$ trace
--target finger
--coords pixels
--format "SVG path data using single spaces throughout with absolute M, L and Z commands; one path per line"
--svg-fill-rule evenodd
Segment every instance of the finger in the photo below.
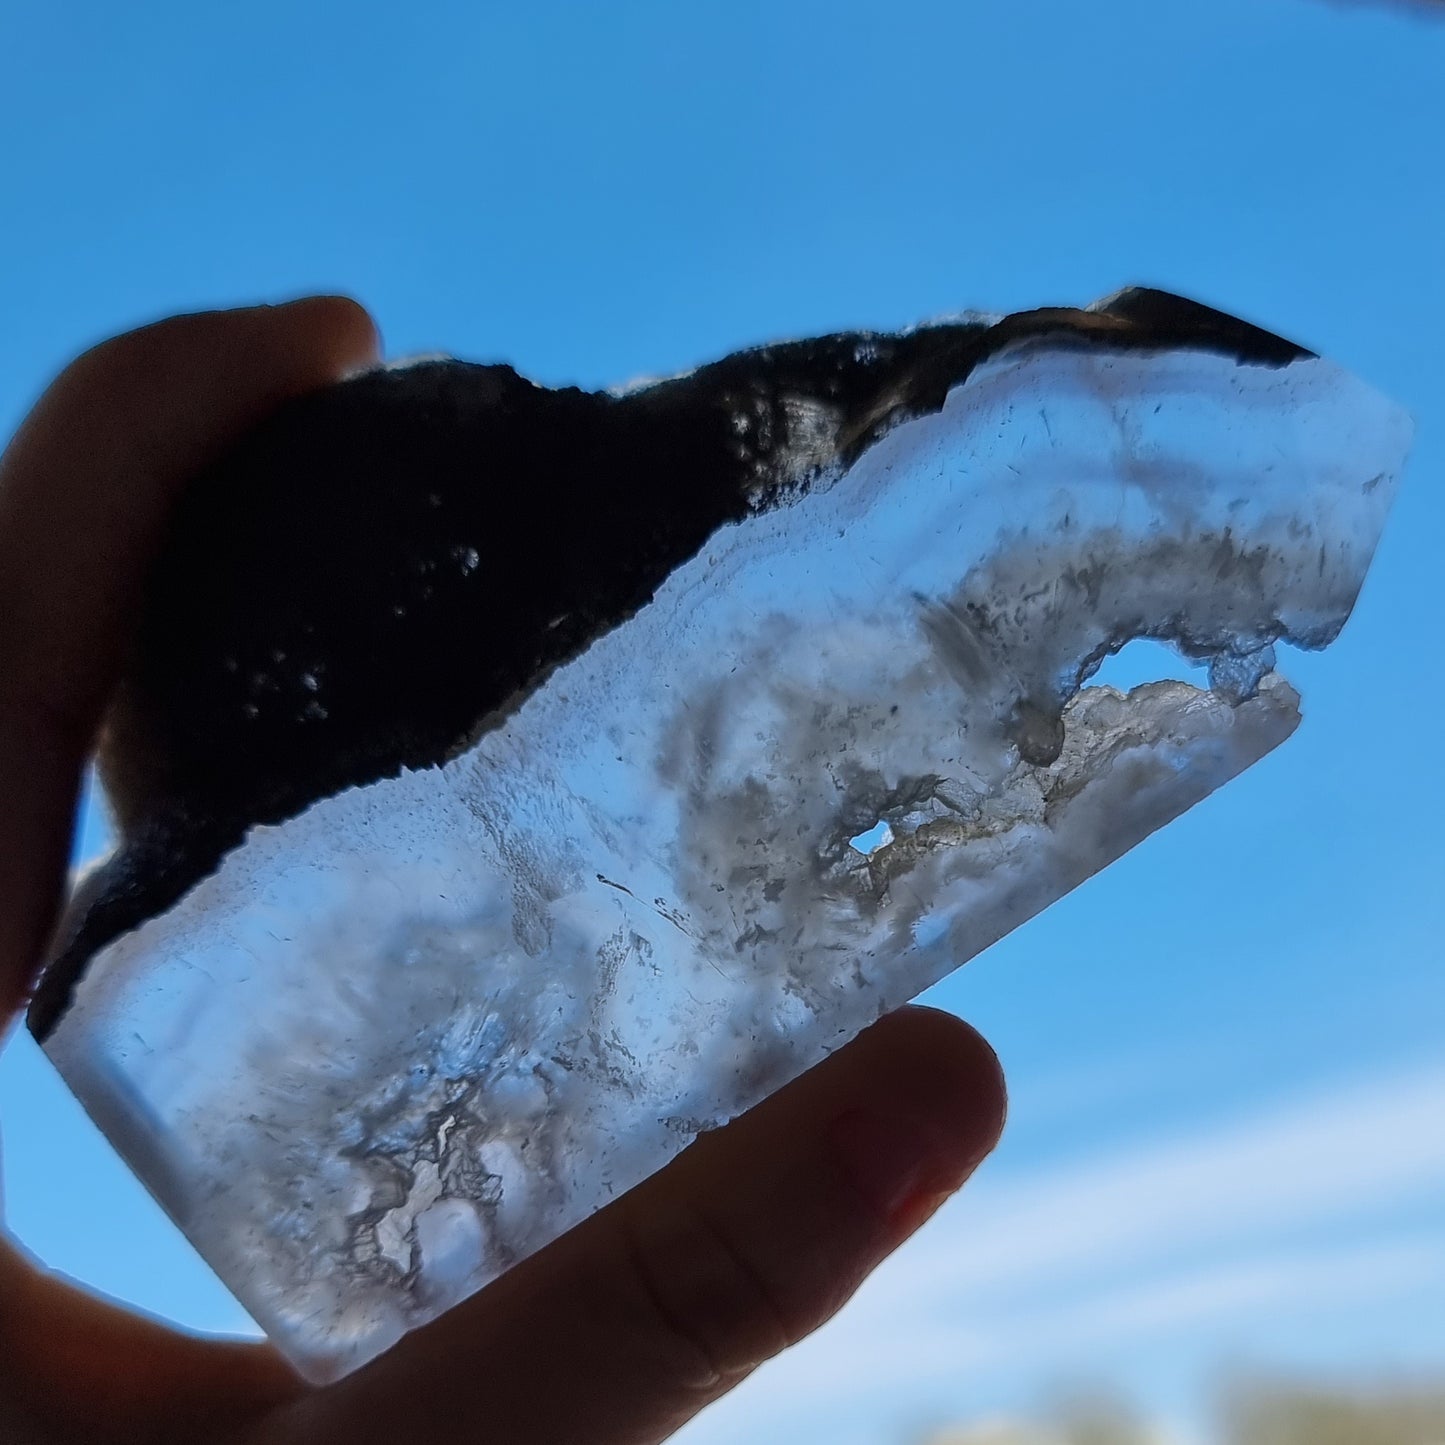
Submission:
M 340 298 L 316 298 L 287 306 L 182 317 L 104 343 L 74 363 L 45 394 L 0 460 L 0 787 L 7 805 L 0 817 L 0 1010 L 18 1004 L 51 919 L 65 860 L 76 786 L 104 699 L 114 682 L 141 579 L 162 533 L 168 508 L 190 476 L 276 403 L 368 363 L 377 351 L 374 327 L 358 306 Z M 143 1417 L 160 1409 L 188 1420 L 269 1402 L 294 1389 L 295 1381 L 269 1352 L 210 1345 L 182 1338 L 50 1278 L 0 1240 L 0 1359 L 10 1400 L 26 1385 L 36 1411 L 74 1426 L 86 1440 L 151 1438 Z
M 840 1052 L 727 1128 L 706 1137 L 654 1177 L 353 1377 L 282 1410 L 266 1445 L 335 1440 L 361 1445 L 454 1437 L 460 1423 L 508 1445 L 643 1445 L 663 1439 L 756 1367 L 830 1318 L 871 1270 L 959 1187 L 998 1140 L 1005 1099 L 997 1061 L 986 1043 L 964 1023 L 931 1010 L 908 1009 L 881 1021 Z
M 157 1321 L 115 1305 L 40 1269 L 0 1236 L 0 1439 L 9 1444 L 3 1407 L 32 1422 L 39 1439 L 101 1445 L 197 1445 L 299 1394 L 303 1386 L 283 1360 L 269 1346 L 185 1336 Z
M 146 569 L 159 543 L 168 509 L 191 476 L 284 398 L 317 387 L 375 359 L 376 329 L 360 306 L 341 298 L 312 298 L 289 305 L 177 317 L 103 343 L 74 362 L 45 393 L 0 459 L 0 794 L 5 801 L 0 829 L 0 1019 L 21 1000 L 53 917 L 80 771 L 93 740 L 101 708 L 116 679 Z

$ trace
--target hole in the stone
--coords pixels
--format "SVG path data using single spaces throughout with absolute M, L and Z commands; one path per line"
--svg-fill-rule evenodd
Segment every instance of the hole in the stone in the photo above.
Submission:
M 1139 638 L 1130 641 L 1118 652 L 1105 658 L 1096 672 L 1084 680 L 1084 686 L 1109 686 L 1125 693 L 1140 685 L 1166 680 L 1177 680 L 1201 687 L 1205 685 L 1199 666 L 1190 662 L 1170 645 L 1151 639 Z
M 887 820 L 879 820 L 875 825 L 850 839 L 850 847 L 864 856 L 870 856 L 891 844 L 894 840 L 894 834 Z

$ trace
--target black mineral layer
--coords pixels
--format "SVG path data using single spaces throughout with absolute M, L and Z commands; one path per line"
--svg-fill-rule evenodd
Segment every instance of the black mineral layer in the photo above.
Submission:
M 647 605 L 666 578 L 722 527 L 777 508 L 836 475 L 898 423 L 935 411 L 981 362 L 1020 344 L 1126 351 L 1194 349 L 1279 368 L 1311 353 L 1213 309 L 1157 291 L 1133 288 L 1087 310 L 1053 309 L 927 326 L 899 334 L 848 333 L 742 351 L 687 375 L 623 393 L 540 388 L 506 366 L 436 360 L 366 373 L 285 405 L 189 487 L 149 582 L 134 654 L 106 719 L 98 766 L 114 810 L 120 843 L 73 908 L 30 1010 L 30 1028 L 42 1040 L 58 1021 L 89 958 L 114 938 L 170 907 L 255 825 L 280 822 L 337 791 L 443 761 L 510 714 L 558 668 Z

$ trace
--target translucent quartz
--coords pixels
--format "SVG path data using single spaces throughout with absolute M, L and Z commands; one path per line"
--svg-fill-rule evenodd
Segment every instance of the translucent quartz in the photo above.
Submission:
M 1409 424 L 1391 404 L 1323 360 L 1255 366 L 1203 350 L 1117 352 L 1033 342 L 999 352 L 950 392 L 942 411 L 896 426 L 841 474 L 774 510 L 722 528 L 632 620 L 597 639 L 503 722 L 450 762 L 331 795 L 280 826 L 257 827 L 176 905 L 98 952 L 45 1046 L 85 1105 L 260 1324 L 313 1380 L 348 1372 L 655 1170 L 700 1132 L 734 1116 L 1018 925 L 1272 749 L 1298 725 L 1297 696 L 1272 670 L 1274 642 L 1324 646 L 1346 620 L 1372 555 L 1408 443 Z M 1164 681 L 1123 693 L 1083 684 L 1104 657 L 1138 635 L 1164 639 L 1211 667 L 1211 689 Z

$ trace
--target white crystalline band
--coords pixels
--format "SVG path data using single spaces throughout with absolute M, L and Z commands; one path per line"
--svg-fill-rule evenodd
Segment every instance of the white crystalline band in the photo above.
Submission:
M 452 762 L 338 794 L 277 827 L 258 828 L 179 904 L 99 952 L 47 1047 L 72 1086 L 259 1322 L 313 1379 L 350 1370 L 655 1170 L 702 1129 L 733 1116 L 1060 896 L 1278 744 L 1297 724 L 1296 696 L 1269 671 L 1270 642 L 1328 643 L 1347 617 L 1371 558 L 1409 440 L 1403 414 L 1327 362 L 1248 367 L 1206 352 L 1114 353 L 1027 345 L 994 358 L 951 394 L 942 412 L 897 427 L 847 472 L 776 511 L 724 528 L 662 587 L 653 603 L 558 672 L 512 716 Z M 1103 654 L 1142 634 L 1218 660 L 1216 692 L 1168 682 L 1130 692 L 1077 687 Z M 882 823 L 892 840 L 866 854 L 849 841 Z

